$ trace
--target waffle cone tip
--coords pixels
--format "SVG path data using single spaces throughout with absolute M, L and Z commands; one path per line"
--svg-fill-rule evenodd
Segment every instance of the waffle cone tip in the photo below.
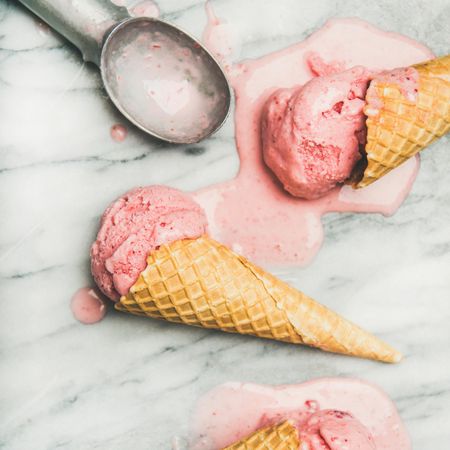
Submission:
M 147 266 L 126 296 L 122 296 L 115 308 L 128 313 L 196 326 L 249 335 L 320 348 L 327 351 L 387 362 L 398 362 L 401 358 L 401 354 L 376 337 L 358 327 L 309 297 L 207 236 L 202 236 L 196 239 L 181 240 L 162 246 L 147 257 Z

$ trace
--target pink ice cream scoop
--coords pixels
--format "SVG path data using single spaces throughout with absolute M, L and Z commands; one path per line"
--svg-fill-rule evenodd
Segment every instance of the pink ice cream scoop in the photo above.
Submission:
M 349 413 L 335 410 L 321 410 L 310 417 L 305 423 L 301 425 L 299 434 L 301 443 L 300 450 L 376 450 L 376 446 L 373 438 L 367 428 L 363 425 Z
M 340 73 L 333 73 L 314 78 L 301 87 L 277 90 L 266 102 L 262 115 L 262 139 L 264 160 L 281 182 L 286 190 L 293 195 L 307 199 L 315 199 L 323 195 L 348 178 L 361 155 L 359 150 L 365 141 L 365 117 L 363 112 L 364 100 L 371 72 L 363 67 L 359 66 Z
M 300 410 L 295 410 L 280 412 L 272 411 L 264 414 L 260 422 L 260 427 L 265 427 L 270 425 L 274 425 L 288 419 L 295 425 L 298 431 L 301 443 L 300 450 L 376 450 L 376 445 L 373 437 L 367 428 L 350 413 L 339 410 L 331 409 L 319 409 L 318 403 L 314 401 L 307 401 L 308 411 Z
M 91 249 L 91 268 L 93 276 L 97 284 L 104 294 L 114 301 L 118 300 L 121 295 L 126 295 L 146 265 L 146 259 L 149 254 L 163 244 L 186 238 L 196 238 L 205 233 L 207 228 L 207 219 L 201 207 L 187 195 L 175 189 L 163 186 L 151 186 L 131 190 L 119 198 L 109 206 L 103 215 L 97 237 Z

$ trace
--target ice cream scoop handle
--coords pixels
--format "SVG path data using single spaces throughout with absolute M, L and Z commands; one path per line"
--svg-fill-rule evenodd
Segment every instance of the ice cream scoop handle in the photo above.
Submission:
M 21 0 L 19 1 L 33 12 L 77 47 L 82 53 L 84 60 L 92 62 L 99 65 L 102 46 L 106 33 L 117 23 L 129 17 L 129 15 L 126 8 L 114 5 L 110 0 Z

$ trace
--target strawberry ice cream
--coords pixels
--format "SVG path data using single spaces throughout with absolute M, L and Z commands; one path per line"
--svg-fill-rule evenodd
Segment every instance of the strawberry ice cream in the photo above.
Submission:
M 411 443 L 406 430 L 392 401 L 376 387 L 364 381 L 345 378 L 323 378 L 296 385 L 269 386 L 246 383 L 229 383 L 219 386 L 208 392 L 198 401 L 191 424 L 190 450 L 218 450 L 237 442 L 258 430 L 281 423 L 288 420 L 297 428 L 301 444 L 299 450 L 411 450 Z
M 356 163 L 361 158 L 360 147 L 365 143 L 365 117 L 363 112 L 365 93 L 372 73 L 360 65 L 340 73 L 333 73 L 314 78 L 301 87 L 277 90 L 267 101 L 262 114 L 262 139 L 264 160 L 281 182 L 286 190 L 293 195 L 307 199 L 314 199 L 322 196 L 349 177 Z
M 374 439 L 366 427 L 365 427 L 349 413 L 336 410 L 321 410 L 310 417 L 304 424 L 300 426 L 300 432 L 301 450 L 376 450 Z
M 103 293 L 113 300 L 118 300 L 121 295 L 125 295 L 137 279 L 141 271 L 145 269 L 147 255 L 164 243 L 168 243 L 181 239 L 198 237 L 206 232 L 207 220 L 201 207 L 187 195 L 175 189 L 163 186 L 151 186 L 131 190 L 112 203 L 102 216 L 100 227 L 96 240 L 91 249 L 91 268 L 94 279 Z

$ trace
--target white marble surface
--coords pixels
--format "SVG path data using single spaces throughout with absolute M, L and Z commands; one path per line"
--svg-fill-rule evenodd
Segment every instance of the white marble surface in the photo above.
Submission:
M 198 146 L 176 147 L 157 144 L 132 128 L 122 145 L 111 140 L 108 129 L 121 118 L 101 90 L 98 72 L 82 63 L 78 54 L 61 39 L 37 26 L 31 15 L 12 0 L 0 0 L 0 191 L 2 210 L 0 222 L 1 327 L 0 448 L 7 450 L 42 449 L 170 449 L 173 436 L 186 436 L 189 413 L 200 393 L 224 381 L 243 380 L 265 383 L 292 383 L 320 376 L 358 376 L 377 383 L 394 398 L 411 434 L 415 450 L 448 450 L 450 443 L 450 217 L 449 138 L 445 138 L 423 154 L 421 170 L 411 194 L 395 216 L 333 214 L 326 217 L 326 241 L 316 260 L 306 269 L 285 271 L 280 276 L 398 346 L 406 355 L 406 360 L 395 367 L 291 346 L 131 317 L 110 310 L 102 323 L 85 327 L 74 320 L 68 306 L 75 289 L 90 284 L 88 252 L 100 214 L 109 201 L 134 185 L 162 183 L 189 190 L 232 177 L 239 166 L 234 146 L 232 120 L 214 137 Z M 294 0 L 267 1 L 217 0 L 212 3 L 217 13 L 231 24 L 240 43 L 234 59 L 258 56 L 301 40 L 330 17 L 357 15 L 384 29 L 401 32 L 425 43 L 436 53 L 448 53 L 450 5 L 447 0 L 362 2 L 355 0 L 302 2 Z M 202 0 L 160 0 L 163 17 L 200 36 L 206 21 Z

